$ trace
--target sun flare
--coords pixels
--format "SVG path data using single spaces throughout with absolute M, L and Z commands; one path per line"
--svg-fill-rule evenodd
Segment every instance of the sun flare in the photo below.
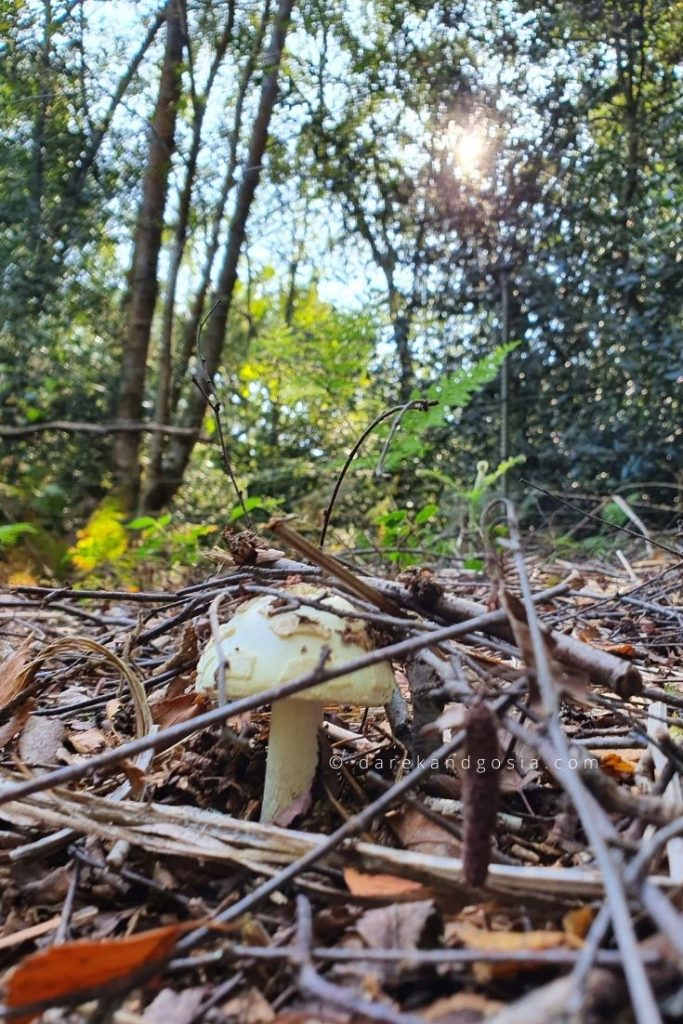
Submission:
M 483 161 L 485 154 L 485 139 L 481 130 L 472 128 L 460 131 L 455 139 L 454 148 L 456 172 L 465 177 L 477 177 L 481 173 Z

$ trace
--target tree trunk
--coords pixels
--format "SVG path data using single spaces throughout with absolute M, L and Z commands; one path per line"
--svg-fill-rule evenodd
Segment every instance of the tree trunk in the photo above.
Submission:
M 247 158 L 236 200 L 217 288 L 218 298 L 202 339 L 202 353 L 207 374 L 211 377 L 216 373 L 222 353 L 227 322 L 236 283 L 238 265 L 246 235 L 247 222 L 262 169 L 262 162 L 268 138 L 269 125 L 277 97 L 280 64 L 294 0 L 280 0 L 264 65 L 264 75 L 258 109 L 253 125 Z M 205 409 L 205 399 L 197 389 L 189 393 L 182 425 L 193 429 L 193 435 L 188 439 L 170 438 L 161 478 L 146 493 L 146 509 L 153 512 L 166 504 L 179 489 L 200 429 Z
M 197 98 L 193 87 L 194 109 L 194 119 L 190 149 L 187 157 L 184 183 L 179 195 L 177 216 L 164 299 L 158 353 L 158 378 L 155 411 L 155 423 L 169 424 L 173 370 L 173 331 L 177 285 L 187 240 L 191 208 L 205 112 L 212 87 L 226 53 L 232 34 L 234 22 L 234 2 L 230 7 L 224 31 L 217 45 L 207 77 L 203 94 Z M 147 476 L 151 481 L 160 476 L 164 446 L 164 434 L 158 433 L 152 436 L 149 447 L 149 465 Z M 142 503 L 144 507 L 146 500 L 143 495 Z
M 74 234 L 73 227 L 77 220 L 84 187 L 89 173 L 94 165 L 115 114 L 165 19 L 163 7 L 154 17 L 146 35 L 120 79 L 108 106 L 99 123 L 93 130 L 86 149 L 80 156 L 71 170 L 51 225 L 51 232 L 56 241 L 58 252 L 62 258 L 72 243 Z
M 270 13 L 270 0 L 266 0 L 259 28 L 239 84 L 232 130 L 229 143 L 229 158 L 219 197 L 214 207 L 211 234 L 198 287 L 192 302 L 189 316 L 183 330 L 182 342 L 176 361 L 170 406 L 172 414 L 176 413 L 193 351 L 196 345 L 198 332 L 204 309 L 206 297 L 210 287 L 213 268 L 220 241 L 220 233 L 228 197 L 235 184 L 238 154 L 238 146 L 242 123 L 243 110 L 249 84 L 253 75 L 261 49 Z
M 123 421 L 139 421 L 143 419 L 143 404 L 147 362 L 152 323 L 158 290 L 158 260 L 160 250 L 171 160 L 175 145 L 176 116 L 181 84 L 180 67 L 184 45 L 184 19 L 183 0 L 168 0 L 166 12 L 167 37 L 156 106 L 151 127 L 147 164 L 144 177 L 142 198 L 138 217 L 131 277 L 127 333 L 123 349 L 117 419 Z M 133 509 L 137 501 L 140 474 L 139 459 L 140 432 L 118 434 L 114 447 L 114 467 L 117 492 L 127 509 Z

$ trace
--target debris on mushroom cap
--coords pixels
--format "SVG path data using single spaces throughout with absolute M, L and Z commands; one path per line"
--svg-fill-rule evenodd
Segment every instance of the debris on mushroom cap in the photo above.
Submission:
M 221 647 L 226 663 L 226 691 L 230 697 L 247 696 L 291 680 L 316 668 L 323 646 L 331 650 L 325 667 L 334 667 L 362 656 L 373 647 L 363 620 L 333 614 L 335 610 L 347 612 L 355 610 L 350 602 L 321 588 L 304 583 L 288 588 L 293 595 L 321 600 L 330 611 L 303 605 L 297 608 L 283 608 L 280 600 L 268 595 L 255 597 L 241 605 L 230 620 L 219 628 Z M 323 683 L 297 694 L 297 699 L 359 704 L 372 706 L 388 703 L 395 685 L 394 675 L 389 662 L 383 662 Z M 196 689 L 202 691 L 215 689 L 218 663 L 216 645 L 212 637 L 198 663 Z

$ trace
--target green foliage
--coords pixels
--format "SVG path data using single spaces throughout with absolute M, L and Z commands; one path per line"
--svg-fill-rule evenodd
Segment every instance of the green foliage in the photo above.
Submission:
M 473 538 L 482 505 L 511 467 L 526 457 L 527 475 L 542 484 L 610 493 L 637 480 L 680 486 L 683 241 L 680 139 L 683 134 L 682 8 L 666 1 L 592 5 L 590 19 L 579 1 L 465 5 L 456 19 L 448 5 L 382 0 L 370 7 L 349 3 L 303 5 L 287 44 L 284 78 L 240 263 L 224 358 L 216 374 L 231 461 L 257 520 L 276 507 L 318 517 L 345 453 L 377 413 L 413 395 L 440 401 L 429 413 L 405 415 L 383 463 L 391 476 L 375 480 L 366 452 L 334 514 L 349 539 L 387 498 L 378 529 L 397 548 Z M 119 386 L 121 339 L 125 336 L 127 275 L 163 47 L 162 31 L 125 84 L 120 77 L 149 26 L 145 6 L 121 0 L 121 18 L 111 18 L 106 4 L 0 2 L 0 426 L 59 420 L 106 422 L 112 418 Z M 181 521 L 219 521 L 233 499 L 213 446 L 198 447 L 171 521 L 126 521 L 100 504 L 111 486 L 112 437 L 51 432 L 0 441 L 0 467 L 13 496 L 8 519 L 68 535 L 101 506 L 73 547 L 72 569 L 111 572 L 133 558 L 192 560 L 201 537 L 172 540 Z M 181 359 L 185 321 L 206 264 L 209 268 L 202 316 L 208 313 L 228 219 L 217 200 L 240 177 L 262 78 L 262 49 L 253 53 L 255 72 L 238 95 L 265 6 L 235 6 L 228 53 L 207 102 L 173 318 L 172 375 L 180 397 L 170 410 L 169 421 L 182 424 L 193 359 Z M 145 409 L 151 419 L 163 363 L 161 305 L 193 133 L 192 88 L 201 89 L 225 23 L 223 6 L 200 0 L 187 9 L 198 83 L 183 68 L 178 136 L 161 255 Z M 502 410 L 494 377 L 506 353 L 494 343 L 503 336 L 521 339 L 508 358 L 510 463 L 497 467 Z M 473 128 L 482 131 L 485 153 L 478 167 L 466 174 L 453 141 Z M 12 551 L 39 542 L 37 533 L 12 536 Z M 111 123 L 104 117 L 120 83 L 125 89 Z M 604 517 L 618 524 L 624 512 L 607 505 Z M 209 259 L 214 235 L 220 252 Z
M 434 442 L 430 443 L 430 431 L 434 432 L 439 428 L 451 429 L 454 422 L 454 412 L 467 406 L 477 392 L 497 376 L 502 364 L 517 347 L 518 343 L 498 346 L 493 352 L 477 361 L 472 365 L 431 384 L 425 392 L 415 392 L 413 397 L 433 399 L 439 403 L 423 414 L 405 417 L 386 461 L 386 469 L 397 469 L 406 459 L 415 463 L 424 462 L 428 454 L 433 458 Z
M 419 564 L 430 557 L 448 553 L 449 544 L 443 540 L 441 529 L 444 523 L 437 503 L 430 502 L 417 510 L 404 508 L 395 509 L 377 514 L 374 519 L 374 524 L 377 529 L 378 552 L 389 562 L 401 568 Z
M 38 531 L 32 524 L 24 522 L 19 522 L 5 525 L 0 525 L 0 549 L 12 546 L 16 544 L 22 536 L 29 534 L 34 534 Z
M 621 526 L 626 524 L 629 520 L 628 516 L 620 505 L 615 502 L 611 501 L 604 508 L 601 513 L 601 518 L 611 525 L 616 526 Z
M 263 521 L 267 519 L 279 510 L 278 502 L 274 499 L 263 496 L 248 497 L 242 502 L 236 504 L 230 512 L 229 521 L 233 523 L 243 519 L 246 515 L 257 521 Z
M 192 524 L 174 524 L 170 513 L 158 517 L 142 516 L 124 524 L 124 516 L 115 501 L 105 501 L 93 513 L 84 527 L 77 532 L 77 539 L 68 552 L 69 565 L 82 572 L 84 581 L 93 585 L 116 582 L 135 589 L 159 575 L 162 579 L 172 567 L 189 567 L 196 564 L 200 557 L 202 539 L 216 530 L 214 525 Z

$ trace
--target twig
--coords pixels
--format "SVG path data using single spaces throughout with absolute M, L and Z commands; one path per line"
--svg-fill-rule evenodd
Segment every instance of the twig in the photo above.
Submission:
M 283 518 L 276 516 L 269 521 L 267 528 L 279 538 L 300 554 L 336 578 L 358 597 L 378 607 L 387 614 L 400 616 L 402 611 L 396 602 L 367 583 L 337 559 L 321 550 L 296 531 L 289 527 Z
M 0 427 L 0 437 L 19 438 L 41 432 L 87 433 L 105 436 L 116 433 L 141 433 L 164 434 L 172 436 L 189 437 L 194 436 L 194 429 L 165 424 L 131 421 L 114 421 L 110 423 L 91 423 L 83 421 L 75 421 L 53 420 L 21 425 Z M 215 439 L 202 435 L 197 438 L 199 443 L 215 445 Z
M 242 490 L 239 486 L 232 467 L 222 426 L 221 413 L 222 404 L 217 394 L 212 380 L 207 370 L 206 361 L 201 349 L 201 337 L 204 327 L 224 298 L 219 296 L 198 326 L 196 341 L 198 365 L 202 370 L 193 376 L 192 380 L 212 412 L 216 426 L 221 452 L 222 461 L 227 475 L 233 487 L 247 523 L 251 525 Z
M 425 411 L 429 408 L 439 403 L 435 400 L 416 400 L 387 410 L 374 419 L 361 435 L 350 451 L 340 472 L 334 487 L 329 501 L 323 515 L 323 524 L 319 539 L 319 548 L 323 548 L 330 519 L 340 488 L 353 460 L 367 438 L 378 425 L 388 418 L 396 414 L 404 414 L 409 410 Z
M 609 908 L 604 904 L 592 924 L 584 945 L 571 976 L 571 987 L 568 999 L 568 1012 L 580 1014 L 583 1004 L 587 978 L 593 964 L 596 960 L 600 944 L 606 935 L 610 919 Z M 653 858 L 657 855 L 661 848 L 683 832 L 683 816 L 661 829 L 639 852 L 625 869 L 625 879 L 629 885 L 634 885 L 643 875 Z M 683 958 L 683 936 L 681 932 L 680 916 L 676 915 L 677 919 L 672 927 L 666 928 L 664 932 L 675 947 L 679 956 Z M 655 899 L 662 895 L 654 886 L 647 886 L 656 895 Z M 662 896 L 669 908 L 673 909 L 667 899 Z M 662 906 L 657 899 L 657 908 L 661 911 Z M 652 906 L 653 899 L 650 895 L 648 903 Z
M 465 731 L 461 730 L 438 748 L 429 760 L 418 765 L 388 790 L 346 821 L 320 843 L 217 916 L 216 920 L 221 923 L 233 921 L 259 904 L 270 895 L 337 848 L 348 838 L 365 829 L 406 793 L 415 787 L 434 770 L 434 766 L 456 751 L 464 741 Z M 179 942 L 177 950 L 188 951 L 208 934 L 207 928 L 200 928 L 186 936 Z M 501 712 L 518 698 L 518 690 L 514 688 L 495 702 L 494 709 Z
M 644 539 L 642 533 L 622 525 L 618 525 L 591 513 L 586 513 L 577 506 L 555 493 L 547 489 L 533 483 L 526 478 L 520 477 L 521 481 L 534 489 L 550 497 L 579 514 L 598 522 L 612 530 L 625 533 L 635 537 L 641 541 Z M 683 557 L 683 551 L 672 547 L 661 542 L 650 539 L 650 543 L 659 548 L 675 556 L 679 559 Z
M 30 794 L 66 784 L 86 777 L 103 768 L 108 768 L 144 751 L 164 749 L 188 737 L 194 733 L 221 723 L 231 717 L 297 693 L 320 683 L 384 661 L 401 658 L 434 643 L 453 638 L 477 629 L 485 629 L 492 621 L 498 621 L 498 613 L 493 612 L 468 621 L 455 624 L 367 652 L 361 657 L 337 666 L 323 668 L 262 692 L 207 711 L 186 722 L 179 722 L 155 735 L 129 741 L 119 747 L 94 756 L 87 761 L 62 767 L 25 781 L 0 787 L 0 805 Z
M 657 1024 L 661 1019 L 639 952 L 622 877 L 623 865 L 613 855 L 607 845 L 598 806 L 585 788 L 577 771 L 571 768 L 569 745 L 561 727 L 558 711 L 558 691 L 552 678 L 547 651 L 534 605 L 521 547 L 519 530 L 514 509 L 510 501 L 504 501 L 510 530 L 510 543 L 521 588 L 536 664 L 537 679 L 544 706 L 550 713 L 546 721 L 546 727 L 553 746 L 564 760 L 565 770 L 556 773 L 557 779 L 572 799 L 603 876 L 606 898 L 617 942 L 622 953 L 624 970 L 638 1024 Z
M 298 895 L 297 900 L 297 927 L 295 941 L 289 952 L 290 959 L 299 967 L 298 985 L 303 994 L 327 1004 L 342 1008 L 365 1020 L 376 1021 L 380 1024 L 424 1024 L 423 1019 L 394 1010 L 390 1007 L 377 1002 L 371 1002 L 356 995 L 347 989 L 333 984 L 321 977 L 313 965 L 311 950 L 313 933 L 310 903 L 304 895 Z
M 72 917 L 76 893 L 78 889 L 80 877 L 80 860 L 75 860 L 72 864 L 72 870 L 67 893 L 64 903 L 59 924 L 53 939 L 53 944 L 58 945 L 63 944 L 67 939 L 71 924 Z

